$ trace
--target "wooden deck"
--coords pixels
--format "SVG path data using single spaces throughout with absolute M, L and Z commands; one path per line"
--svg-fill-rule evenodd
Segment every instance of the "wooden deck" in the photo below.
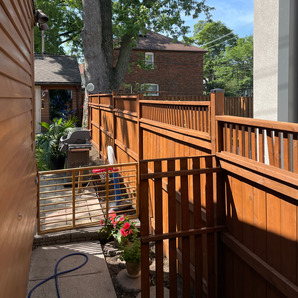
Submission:
M 110 166 L 99 166 L 60 170 L 54 171 L 39 172 L 39 187 L 38 226 L 37 230 L 39 234 L 95 225 L 99 225 L 100 220 L 113 209 L 120 213 L 126 212 L 131 218 L 138 218 L 138 206 L 136 180 L 137 180 L 137 163 L 130 163 L 115 166 L 118 178 L 115 178 Z M 92 170 L 100 168 L 103 172 L 95 174 Z M 104 177 L 109 177 L 108 181 Z

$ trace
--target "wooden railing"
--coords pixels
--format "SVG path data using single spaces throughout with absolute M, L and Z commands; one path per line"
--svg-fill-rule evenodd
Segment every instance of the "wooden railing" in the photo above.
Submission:
M 210 101 L 210 95 L 173 95 L 161 94 L 158 96 L 144 96 L 144 99 L 149 100 L 157 100 L 174 101 Z
M 224 97 L 224 115 L 228 115 L 240 117 L 244 117 L 253 118 L 253 97 L 237 97 Z M 147 100 L 170 101 L 177 101 L 181 102 L 186 101 L 210 101 L 210 95 L 203 95 L 199 96 L 193 95 L 194 96 L 188 95 L 161 95 L 159 96 L 149 96 L 143 97 Z
M 51 171 L 43 171 L 38 173 L 39 179 L 38 219 L 37 224 L 38 235 L 46 233 L 96 225 L 99 225 L 99 221 L 113 209 L 124 212 L 131 218 L 138 218 L 139 214 L 138 189 L 137 179 L 138 175 L 137 163 L 130 163 L 128 164 L 114 165 L 86 167 Z
M 122 96 L 114 94 L 107 95 L 103 94 L 99 94 L 90 96 L 89 111 L 89 126 L 92 136 L 92 142 L 99 152 L 104 161 L 107 157 L 106 147 L 109 145 L 113 146 L 118 162 L 126 162 L 137 161 L 144 158 L 158 158 L 162 157 L 162 150 L 145 150 L 148 146 L 146 142 L 154 143 L 167 142 L 170 138 L 180 142 L 182 146 L 186 146 L 185 150 L 197 150 L 195 152 L 210 153 L 216 149 L 211 147 L 211 131 L 215 132 L 215 121 L 213 121 L 216 113 L 215 102 L 223 108 L 223 96 L 218 102 L 215 95 L 211 96 L 211 101 L 168 102 L 143 100 L 142 95 Z M 173 152 L 172 156 L 181 156 L 180 152 Z M 162 136 L 168 136 L 167 140 Z M 223 113 L 222 109 L 219 114 Z
M 210 135 L 210 101 L 202 102 L 204 101 L 186 102 L 180 102 L 174 101 L 170 102 L 152 101 L 148 101 L 144 100 L 140 102 L 141 104 L 141 116 L 142 118 L 170 125 L 177 127 L 185 128 L 193 130 L 197 132 L 205 132 Z
M 218 116 L 216 119 L 218 123 L 218 146 L 217 151 L 219 152 L 223 151 L 231 153 L 274 166 L 283 169 L 298 173 L 298 131 L 297 124 L 286 123 L 271 121 L 252 119 L 245 119 L 237 117 Z

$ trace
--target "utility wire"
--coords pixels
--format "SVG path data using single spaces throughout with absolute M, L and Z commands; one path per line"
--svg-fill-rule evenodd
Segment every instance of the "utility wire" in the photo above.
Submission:
M 223 38 L 232 34 L 234 34 L 234 30 L 231 30 L 233 31 L 216 39 L 212 41 L 206 43 L 201 46 L 202 47 L 214 42 Z M 252 24 L 254 22 L 250 22 L 240 27 L 239 26 L 237 30 Z M 237 35 L 236 33 L 235 35 Z

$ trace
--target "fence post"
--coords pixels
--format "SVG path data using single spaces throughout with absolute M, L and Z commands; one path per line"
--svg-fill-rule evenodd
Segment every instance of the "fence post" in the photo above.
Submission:
M 137 99 L 137 143 L 137 150 L 138 174 L 138 182 L 137 180 L 138 186 L 139 191 L 141 186 L 140 173 L 141 175 L 140 160 L 144 159 L 143 158 L 143 130 L 140 126 L 140 120 L 142 116 L 141 113 L 141 105 L 140 100 L 144 99 L 143 98 L 143 94 L 138 94 Z M 139 201 L 139 205 L 143 204 L 142 203 L 140 200 L 141 196 L 140 195 L 140 190 L 137 194 L 137 200 Z
M 117 95 L 117 91 L 112 91 L 112 118 L 113 116 L 112 123 L 112 144 L 116 160 L 117 160 L 117 154 L 115 145 L 116 133 L 116 124 L 115 107 L 115 96 Z
M 143 94 L 138 94 L 137 99 L 137 139 L 138 157 L 138 161 L 142 160 L 143 158 L 143 132 L 140 126 L 140 119 L 142 118 L 141 111 L 141 105 L 140 100 L 143 100 Z
M 210 97 L 211 105 L 211 120 L 210 118 L 211 124 L 211 144 L 212 152 L 210 153 L 215 154 L 216 152 L 216 137 L 217 133 L 216 122 L 216 115 L 224 115 L 224 90 L 222 89 L 217 88 L 212 90 L 211 91 L 211 99 Z

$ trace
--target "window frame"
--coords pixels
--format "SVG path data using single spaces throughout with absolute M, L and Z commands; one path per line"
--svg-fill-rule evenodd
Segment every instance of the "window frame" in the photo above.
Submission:
M 152 52 L 145 52 L 145 66 L 147 67 L 151 67 L 153 70 L 154 66 L 154 53 Z M 147 57 L 151 57 L 150 61 L 149 59 L 148 61 Z
M 157 90 L 145 90 L 144 92 L 144 96 L 159 96 L 159 84 L 153 83 L 145 83 L 141 84 L 141 89 L 143 92 L 143 87 L 146 86 L 155 86 Z M 148 91 L 152 91 L 148 93 L 145 92 Z M 156 93 L 153 93 L 154 92 Z

